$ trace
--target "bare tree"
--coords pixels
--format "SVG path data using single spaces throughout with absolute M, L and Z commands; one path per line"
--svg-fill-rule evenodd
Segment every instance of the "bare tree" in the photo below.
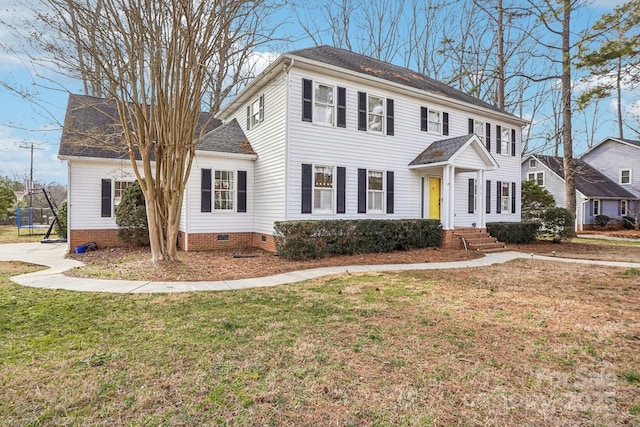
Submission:
M 208 90 L 215 99 L 211 108 L 217 108 L 234 82 L 241 78 L 242 61 L 246 61 L 247 53 L 240 47 L 241 43 L 249 41 L 248 49 L 254 48 L 256 38 L 243 38 L 241 29 L 248 22 L 256 23 L 267 1 L 230 0 L 169 0 L 160 2 L 152 0 L 43 0 L 48 10 L 39 12 L 39 17 L 55 38 L 48 38 L 46 32 L 35 43 L 41 48 L 67 55 L 52 55 L 48 58 L 58 69 L 67 70 L 87 83 L 86 89 L 92 94 L 103 94 L 115 101 L 122 134 L 133 170 L 145 196 L 152 260 L 174 260 L 177 252 L 177 237 L 184 190 L 198 143 L 206 126 L 199 126 L 200 112 Z M 230 72 L 222 62 L 229 60 L 239 65 Z M 215 80 L 218 87 L 210 86 Z

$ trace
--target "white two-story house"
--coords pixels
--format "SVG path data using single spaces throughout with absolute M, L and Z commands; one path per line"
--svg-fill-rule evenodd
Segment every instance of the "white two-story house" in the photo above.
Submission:
M 274 221 L 328 219 L 390 219 L 429 218 L 441 220 L 446 240 L 457 226 L 484 228 L 487 222 L 520 222 L 520 162 L 521 132 L 526 121 L 426 76 L 358 54 L 326 45 L 287 53 L 279 57 L 218 114 L 197 153 L 185 195 L 179 243 L 185 251 L 243 245 L 274 249 L 273 231 Z M 86 155 L 74 149 L 74 141 L 63 134 L 59 157 L 69 162 L 69 229 L 71 246 L 103 236 L 112 245 L 115 226 L 113 215 L 114 200 L 132 178 L 128 160 L 100 157 L 100 153 Z

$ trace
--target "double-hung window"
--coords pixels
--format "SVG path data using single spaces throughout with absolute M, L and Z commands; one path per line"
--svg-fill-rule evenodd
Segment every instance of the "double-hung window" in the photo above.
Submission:
M 429 109 L 428 114 L 428 132 L 438 134 L 442 134 L 442 116 L 441 112 Z
M 316 83 L 314 93 L 314 106 L 313 121 L 317 123 L 322 123 L 330 125 L 334 125 L 335 109 L 335 87 L 326 84 Z
M 485 143 L 485 123 L 480 121 L 474 121 L 474 132 L 483 143 Z
M 511 142 L 511 129 L 507 128 L 502 128 L 501 133 L 501 154 L 505 155 L 509 155 L 510 154 Z
M 593 216 L 595 216 L 600 215 L 601 211 L 601 209 L 600 200 L 596 199 L 593 200 L 592 210 Z
M 510 183 L 506 182 L 502 182 L 501 187 L 501 213 L 511 213 L 511 187 Z
M 115 215 L 116 210 L 121 202 L 122 194 L 123 196 L 125 189 L 133 183 L 130 181 L 114 181 L 113 214 Z
M 370 131 L 382 133 L 384 131 L 385 111 L 385 99 L 381 97 L 373 95 L 369 95 L 367 104 L 368 124 L 368 130 Z
M 543 187 L 544 185 L 544 172 L 540 171 L 541 172 L 529 172 L 528 175 L 528 181 L 531 181 L 535 182 L 538 186 Z
M 631 170 L 629 169 L 621 169 L 619 173 L 619 183 L 622 185 L 626 185 L 631 183 Z
M 627 216 L 628 214 L 628 201 L 626 200 L 621 200 L 620 203 L 620 216 Z
M 334 168 L 329 166 L 315 166 L 314 175 L 314 185 L 313 189 L 314 199 L 313 210 L 317 213 L 333 213 L 334 195 Z
M 235 185 L 234 172 L 227 170 L 216 170 L 214 177 L 214 210 L 221 211 L 234 211 L 234 203 Z
M 262 95 L 254 100 L 251 104 L 247 106 L 247 131 L 255 127 L 264 121 L 264 95 Z
M 382 213 L 384 208 L 384 173 L 381 171 L 377 171 L 367 170 L 367 212 L 377 212 Z

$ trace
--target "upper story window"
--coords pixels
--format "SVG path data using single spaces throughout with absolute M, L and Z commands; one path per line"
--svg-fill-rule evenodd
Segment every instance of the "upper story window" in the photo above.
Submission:
M 429 109 L 428 114 L 428 132 L 439 134 L 443 133 L 442 132 L 442 121 L 441 112 Z
M 619 172 L 619 183 L 623 185 L 632 183 L 631 182 L 631 170 L 629 169 L 621 169 Z
M 528 181 L 534 181 L 538 186 L 543 187 L 544 185 L 544 172 L 529 172 L 528 175 Z
M 442 135 L 449 135 L 449 117 L 448 113 L 430 109 L 425 107 L 421 107 L 421 130 L 431 133 Z M 472 119 L 470 119 L 470 128 L 472 124 Z
M 507 128 L 502 128 L 501 131 L 501 154 L 508 155 L 510 154 L 511 144 L 511 129 Z
M 376 212 L 383 213 L 384 189 L 384 173 L 381 171 L 377 171 L 367 170 L 367 212 Z
M 369 95 L 367 104 L 368 122 L 368 131 L 378 132 L 382 133 L 384 130 L 384 106 L 385 100 L 381 97 Z
M 302 79 L 303 86 L 302 97 L 302 121 L 319 123 L 344 128 L 346 127 L 346 88 L 317 82 L 307 79 Z
M 394 135 L 394 103 L 393 99 L 383 97 L 375 95 L 368 94 L 364 92 L 358 92 L 358 130 L 368 131 L 388 135 Z
M 264 95 L 262 95 L 253 101 L 247 108 L 247 131 L 255 127 L 259 124 L 264 121 Z
M 533 159 L 529 159 L 529 168 L 533 168 L 531 169 L 537 168 L 537 160 L 532 158 Z
M 333 125 L 334 123 L 334 113 L 335 101 L 334 94 L 335 90 L 334 86 L 317 83 L 316 82 L 314 94 L 314 108 L 313 121 L 315 122 Z
M 474 121 L 474 132 L 484 144 L 485 141 L 485 123 L 480 121 Z
M 314 175 L 313 196 L 314 194 L 313 211 L 319 213 L 333 213 L 334 193 L 334 168 L 329 166 L 315 166 Z

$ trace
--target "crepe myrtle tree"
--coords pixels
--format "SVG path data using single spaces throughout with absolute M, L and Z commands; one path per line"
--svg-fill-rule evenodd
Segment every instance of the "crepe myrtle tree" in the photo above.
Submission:
M 239 82 L 240 75 L 226 76 L 223 71 L 238 68 L 224 65 L 219 61 L 245 61 L 251 50 L 269 37 L 268 33 L 258 37 L 254 24 L 266 22 L 263 18 L 265 8 L 273 10 L 275 1 L 265 0 L 43 0 L 36 13 L 40 24 L 46 27 L 48 31 L 32 32 L 29 42 L 44 52 L 57 70 L 80 79 L 85 85 L 85 93 L 115 100 L 119 127 L 114 131 L 123 143 L 144 196 L 149 228 L 149 240 L 152 260 L 174 260 L 177 253 L 177 236 L 185 186 L 190 173 L 196 149 L 208 127 L 202 120 L 201 108 L 204 103 L 217 110 L 219 104 L 212 105 L 210 101 L 212 85 Z M 217 103 L 228 93 L 224 90 L 215 91 Z M 89 137 L 99 144 L 100 136 Z

